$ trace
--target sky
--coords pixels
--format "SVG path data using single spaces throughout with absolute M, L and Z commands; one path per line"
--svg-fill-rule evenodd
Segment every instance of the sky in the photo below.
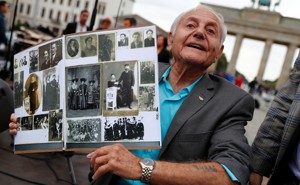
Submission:
M 141 16 L 157 25 L 167 31 L 169 31 L 173 20 L 182 12 L 194 7 L 200 3 L 212 4 L 240 9 L 252 6 L 252 0 L 150 0 L 136 0 L 133 9 L 133 13 Z M 252 81 L 257 74 L 264 47 L 264 42 L 244 38 L 240 51 L 236 67 L 238 71 L 245 75 L 248 81 Z M 264 80 L 275 80 L 280 76 L 281 70 L 287 49 L 287 47 L 279 44 L 273 44 L 271 50 L 263 79 Z M 276 11 L 287 17 L 300 18 L 299 8 L 300 4 L 300 0 L 281 0 L 280 6 L 276 7 Z M 224 44 L 224 52 L 229 62 L 231 57 L 235 39 L 235 36 L 228 35 Z M 274 11 L 274 4 L 279 0 L 272 0 L 271 11 Z M 293 63 L 299 51 L 299 48 L 295 53 Z

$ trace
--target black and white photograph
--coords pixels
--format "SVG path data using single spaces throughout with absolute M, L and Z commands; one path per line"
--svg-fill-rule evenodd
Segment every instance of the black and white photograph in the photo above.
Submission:
M 15 99 L 14 103 L 14 107 L 17 108 L 21 107 L 23 104 L 23 87 L 24 71 L 21 71 L 21 72 L 14 74 L 14 101 Z
M 70 143 L 75 143 L 94 142 L 100 142 L 101 140 L 101 119 L 99 118 L 95 119 L 87 119 L 73 120 L 69 120 L 67 121 L 68 125 L 67 134 L 67 142 Z
M 100 62 L 107 61 L 114 61 L 115 59 L 115 34 L 113 33 L 109 34 L 98 35 L 99 41 L 98 40 L 99 48 L 98 46 L 99 51 L 98 55 L 99 59 Z
M 104 141 L 109 141 L 128 140 L 144 140 L 144 124 L 141 117 L 134 117 L 136 116 L 131 117 L 127 116 L 129 117 L 107 117 L 105 118 L 104 127 Z
M 23 117 L 20 119 L 20 123 L 21 127 L 20 126 L 20 131 L 33 130 L 33 116 L 29 116 L 27 117 Z
M 131 49 L 139 48 L 143 48 L 143 31 L 135 31 L 131 33 L 131 44 L 130 42 Z
M 35 72 L 38 71 L 39 65 L 39 54 L 38 49 L 34 49 L 34 50 L 29 51 L 29 73 Z
M 34 123 L 33 128 L 34 130 L 41 129 L 48 129 L 49 127 L 49 119 L 48 114 L 41 114 L 43 115 L 38 115 L 34 116 Z
M 30 75 L 29 76 L 26 81 L 25 86 L 25 90 L 23 100 L 24 98 L 24 107 L 27 113 L 31 115 L 35 113 L 39 107 L 40 105 L 42 94 L 42 88 L 40 79 L 38 75 L 34 73 Z
M 128 47 L 129 45 L 129 40 L 128 35 L 129 37 L 129 32 L 123 31 L 124 32 L 119 32 L 118 35 L 118 47 Z
M 49 141 L 61 141 L 62 139 L 62 110 L 58 110 L 54 111 L 49 111 Z
M 155 44 L 155 38 L 153 34 L 153 30 L 151 29 L 147 29 L 145 32 L 144 47 L 153 47 Z
M 50 66 L 50 44 L 45 44 L 47 45 L 40 46 L 39 49 L 39 70 L 41 71 L 49 68 Z
M 79 41 L 79 37 L 66 37 L 66 43 L 65 41 L 66 45 L 65 48 L 66 52 L 65 52 L 67 60 L 68 59 L 76 58 L 80 57 L 80 51 L 79 53 L 80 48 Z
M 51 51 L 50 64 L 51 67 L 56 66 L 62 59 L 62 40 L 60 40 L 62 39 L 58 40 L 54 42 L 50 43 L 50 47 Z
M 154 85 L 152 86 L 140 86 L 139 89 L 139 110 L 142 111 L 155 111 L 157 107 L 155 102 L 155 87 Z
M 151 84 L 155 83 L 155 68 L 154 61 L 143 61 L 139 63 L 140 65 L 140 83 L 143 84 Z
M 43 109 L 41 110 L 45 111 L 57 109 L 59 109 L 60 105 L 60 96 L 59 79 L 59 75 L 57 72 L 56 67 L 43 71 Z
M 116 113 L 112 115 L 117 115 L 118 112 L 122 111 L 128 112 L 129 116 L 133 110 L 138 110 L 138 96 L 137 98 L 138 92 L 138 78 L 137 61 L 129 61 L 125 62 L 104 63 L 104 72 L 103 76 L 104 80 L 104 103 L 104 108 L 106 113 L 110 112 L 111 113 Z
M 91 65 L 72 67 L 67 68 L 67 79 L 66 83 L 67 101 L 67 117 L 75 117 L 92 116 L 96 116 L 100 115 L 100 110 L 101 112 L 100 105 L 100 65 L 96 64 L 97 65 Z
M 97 54 L 97 35 L 93 34 L 89 34 L 89 35 L 82 36 L 80 37 L 81 47 L 81 57 L 87 57 L 96 56 Z

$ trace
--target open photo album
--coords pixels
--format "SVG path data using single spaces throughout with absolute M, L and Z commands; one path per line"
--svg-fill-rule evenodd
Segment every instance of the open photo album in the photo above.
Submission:
M 126 29 L 98 31 L 66 35 L 44 42 L 18 53 L 14 57 L 14 79 L 15 101 L 15 113 L 18 118 L 18 132 L 15 138 L 15 153 L 32 153 L 39 152 L 89 150 L 116 143 L 120 143 L 130 149 L 157 148 L 161 147 L 161 135 L 159 107 L 158 69 L 155 26 L 145 26 Z

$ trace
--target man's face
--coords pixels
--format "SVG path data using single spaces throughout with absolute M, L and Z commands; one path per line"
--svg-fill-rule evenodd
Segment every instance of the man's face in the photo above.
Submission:
M 123 25 L 124 23 L 124 28 L 128 28 L 131 27 L 131 23 L 130 20 L 124 20 Z
M 55 43 L 51 45 L 51 49 L 52 55 L 55 55 L 57 50 L 56 44 Z
M 121 35 L 120 36 L 121 40 L 124 40 L 125 36 L 123 34 Z
M 49 61 L 49 55 L 47 50 L 45 51 L 44 52 L 44 59 L 46 63 Z
M 116 77 L 115 79 L 115 75 L 111 75 L 111 81 L 115 81 Z
M 86 46 L 87 48 L 91 48 L 92 44 L 92 38 L 90 38 L 86 40 Z
M 138 34 L 134 34 L 133 36 L 133 40 L 134 42 L 138 42 L 140 39 L 139 35 Z
M 153 32 L 149 31 L 147 33 L 147 38 L 152 39 L 153 37 Z
M 222 33 L 220 24 L 217 17 L 214 14 L 203 8 L 202 8 L 195 11 L 193 11 L 183 16 L 179 22 L 175 31 L 172 36 L 170 32 L 168 41 L 174 57 L 174 60 L 184 62 L 195 64 L 199 64 L 203 67 L 209 67 L 212 63 L 216 62 L 221 55 L 223 50 L 223 44 L 222 47 L 220 43 Z
M 6 2 L 4 5 L 0 7 L 0 12 L 5 14 L 6 13 L 8 12 L 8 5 Z
M 87 12 L 83 12 L 82 14 L 81 12 L 80 19 L 80 23 L 83 25 L 85 25 L 88 19 L 89 15 L 89 13 Z
M 125 67 L 125 71 L 128 72 L 130 68 L 128 65 L 126 66 Z

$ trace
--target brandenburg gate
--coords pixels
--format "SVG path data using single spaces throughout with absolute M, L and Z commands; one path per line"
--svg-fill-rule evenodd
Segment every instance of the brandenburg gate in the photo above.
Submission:
M 227 73 L 235 75 L 237 61 L 243 39 L 245 38 L 257 40 L 265 42 L 263 53 L 260 63 L 259 69 L 257 74 L 257 78 L 258 82 L 262 82 L 262 78 L 264 74 L 266 66 L 269 56 L 272 44 L 279 44 L 287 46 L 287 51 L 285 57 L 283 66 L 278 80 L 276 86 L 277 89 L 283 85 L 283 84 L 288 78 L 296 49 L 300 46 L 300 19 L 290 18 L 281 16 L 281 14 L 277 12 L 257 9 L 251 8 L 237 9 L 231 8 L 208 4 L 200 3 L 209 6 L 224 16 L 226 26 L 227 26 L 229 35 L 234 35 L 236 38 L 230 62 L 227 67 Z

